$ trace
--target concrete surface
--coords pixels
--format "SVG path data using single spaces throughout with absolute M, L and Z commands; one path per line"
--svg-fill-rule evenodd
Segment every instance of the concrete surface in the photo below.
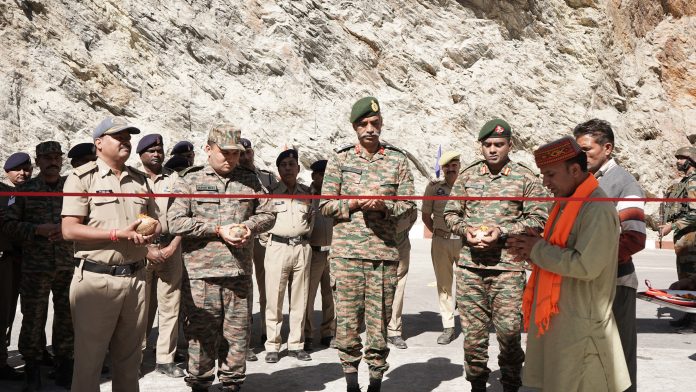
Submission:
M 436 345 L 436 339 L 441 330 L 437 306 L 434 276 L 430 259 L 430 240 L 413 240 L 412 260 L 406 291 L 403 335 L 410 347 L 405 350 L 392 349 L 389 359 L 391 367 L 384 377 L 383 391 L 470 391 L 469 383 L 463 377 L 463 354 L 461 333 L 457 326 L 458 339 L 447 346 Z M 676 312 L 639 299 L 637 306 L 638 332 L 638 385 L 640 391 L 691 391 L 693 387 L 696 370 L 696 335 L 693 330 L 685 333 L 669 327 L 668 320 L 681 316 Z M 267 364 L 263 361 L 264 353 L 259 341 L 258 304 L 255 304 L 255 325 L 252 342 L 260 361 L 248 363 L 248 375 L 243 391 L 282 391 L 291 392 L 314 391 L 345 391 L 345 384 L 335 350 L 320 347 L 312 353 L 313 361 L 300 362 L 282 355 L 278 364 Z M 660 250 L 645 250 L 636 257 L 637 270 L 641 284 L 640 290 L 645 290 L 644 279 L 650 279 L 654 287 L 664 288 L 676 279 L 674 251 Z M 164 391 L 173 392 L 189 390 L 181 379 L 174 379 L 152 372 L 154 361 L 152 352 L 147 352 L 144 366 L 146 373 L 140 384 L 142 391 Z M 491 334 L 490 367 L 493 371 L 488 390 L 499 392 L 501 388 L 497 379 L 500 375 L 497 364 L 498 347 L 494 334 Z M 17 367 L 23 362 L 17 353 L 17 339 L 21 321 L 19 310 L 13 331 L 10 362 Z M 0 391 L 21 391 L 21 382 L 0 382 Z M 51 380 L 45 379 L 45 391 L 59 391 L 64 390 L 54 386 Z M 365 363 L 360 366 L 360 380 L 366 382 L 368 377 Z M 101 391 L 111 391 L 110 378 L 104 377 Z M 320 309 L 319 297 L 314 309 Z M 315 317 L 319 319 L 319 312 L 315 312 Z M 210 390 L 217 390 L 219 384 Z M 49 339 L 51 331 L 47 328 Z

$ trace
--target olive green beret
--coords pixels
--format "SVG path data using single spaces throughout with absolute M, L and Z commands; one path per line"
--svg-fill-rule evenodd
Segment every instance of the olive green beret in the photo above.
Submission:
M 350 122 L 354 123 L 366 117 L 377 115 L 379 115 L 381 109 L 378 101 L 376 98 L 369 96 L 362 98 L 355 102 L 351 109 Z
M 499 118 L 494 118 L 483 125 L 479 133 L 478 141 L 482 141 L 491 137 L 496 138 L 500 137 L 509 139 L 511 136 L 511 128 L 509 124 L 504 120 Z

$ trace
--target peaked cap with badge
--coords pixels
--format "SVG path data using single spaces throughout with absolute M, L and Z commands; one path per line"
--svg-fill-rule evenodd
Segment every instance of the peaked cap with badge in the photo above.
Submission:
M 540 169 L 557 163 L 566 161 L 575 157 L 583 153 L 581 148 L 573 137 L 567 136 L 542 146 L 533 152 L 536 164 Z
M 512 135 L 511 131 L 511 127 L 505 120 L 498 118 L 494 118 L 484 124 L 480 130 L 478 137 L 478 141 L 482 141 L 489 138 L 505 138 L 510 139 Z
M 37 157 L 41 155 L 48 154 L 57 153 L 62 155 L 63 153 L 60 144 L 56 141 L 46 141 L 40 143 L 36 145 L 36 155 Z
M 241 142 L 241 130 L 238 128 L 230 124 L 221 124 L 213 127 L 209 133 L 208 141 L 216 144 L 221 150 L 239 150 L 244 151 L 245 149 Z
M 140 154 L 150 147 L 154 145 L 163 145 L 163 140 L 161 134 L 152 133 L 154 134 L 148 134 L 142 137 L 139 142 L 136 148 L 136 153 Z
M 117 133 L 123 131 L 127 131 L 131 134 L 139 134 L 140 130 L 136 127 L 128 122 L 125 118 L 121 117 L 117 117 L 109 116 L 102 120 L 95 128 L 93 132 L 93 139 L 95 140 L 105 135 L 109 135 Z
M 177 154 L 189 152 L 194 151 L 194 147 L 192 143 L 188 141 L 179 141 L 174 145 L 172 149 L 171 154 Z
M 450 150 L 452 151 L 447 151 L 443 153 L 438 162 L 440 166 L 441 167 L 442 167 L 454 160 L 459 160 L 460 156 L 460 153 L 456 151 Z
M 368 96 L 360 99 L 354 103 L 351 110 L 350 119 L 350 123 L 355 123 L 363 119 L 363 118 L 377 115 L 381 115 L 381 109 L 378 100 L 374 97 Z
M 245 149 L 249 149 L 252 148 L 252 144 L 250 140 L 245 138 L 241 138 L 240 140 L 242 145 Z
M 27 163 L 31 163 L 31 157 L 27 153 L 21 152 L 16 152 L 9 156 L 4 165 L 3 168 L 6 172 L 14 169 L 21 165 Z
M 295 159 L 299 164 L 299 160 L 298 151 L 294 149 L 288 149 L 286 150 L 281 152 L 278 156 L 276 160 L 276 166 L 279 166 L 281 161 L 286 158 L 290 157 L 295 158 Z

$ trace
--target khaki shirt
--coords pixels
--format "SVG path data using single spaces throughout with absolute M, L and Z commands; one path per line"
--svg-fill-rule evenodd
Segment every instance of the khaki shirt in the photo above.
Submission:
M 150 182 L 150 186 L 154 193 L 160 193 L 164 194 L 171 193 L 174 187 L 174 185 L 178 177 L 177 172 L 169 168 L 163 167 L 162 172 L 153 179 L 148 176 L 148 181 Z M 166 213 L 173 202 L 174 198 L 158 197 L 156 201 L 159 213 L 159 221 L 161 225 L 163 235 L 169 235 L 169 226 L 167 220 L 167 215 Z
M 270 234 L 286 237 L 306 236 L 311 233 L 314 219 L 314 215 L 310 199 L 271 199 L 276 214 L 276 220 L 274 225 L 269 231 Z M 310 194 L 310 189 L 306 186 L 298 183 L 295 188 L 294 192 L 290 193 L 284 183 L 280 182 L 270 192 L 274 194 Z
M 314 211 L 314 224 L 310 239 L 310 245 L 314 246 L 327 247 L 331 245 L 333 229 L 333 219 L 325 216 L 319 213 L 319 199 L 314 199 L 312 202 L 312 207 Z M 321 194 L 313 188 L 312 188 L 312 194 Z
M 433 229 L 451 232 L 444 219 L 444 210 L 448 200 L 423 200 L 422 207 L 422 213 L 428 215 L 432 214 L 433 220 Z M 453 188 L 444 180 L 429 183 L 426 187 L 424 194 L 424 196 L 448 196 Z
M 118 178 L 104 161 L 97 159 L 76 169 L 69 175 L 64 187 L 64 192 L 93 193 L 103 194 L 103 196 L 73 196 L 64 198 L 62 216 L 73 216 L 84 217 L 83 224 L 91 227 L 108 230 L 113 229 L 123 229 L 137 220 L 139 214 L 145 214 L 158 219 L 158 210 L 155 200 L 147 197 L 121 197 L 111 196 L 112 193 L 130 193 L 139 194 L 152 193 L 145 174 L 127 165 Z M 130 264 L 144 259 L 147 253 L 146 246 L 135 246 L 129 241 L 106 241 L 75 242 L 75 257 L 88 259 L 95 262 L 112 265 Z

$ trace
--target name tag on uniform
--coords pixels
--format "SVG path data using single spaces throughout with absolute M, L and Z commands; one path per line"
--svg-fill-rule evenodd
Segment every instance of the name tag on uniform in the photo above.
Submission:
M 342 165 L 341 170 L 345 172 L 351 172 L 360 175 L 362 174 L 362 170 L 360 169 L 347 166 L 343 166 Z
M 109 194 L 114 193 L 113 190 L 109 189 L 106 189 L 102 190 L 96 190 L 95 193 L 100 194 Z
M 218 191 L 217 186 L 213 185 L 197 184 L 196 187 L 196 191 L 211 191 L 216 192 Z
M 274 205 L 283 205 L 286 203 L 283 201 L 276 201 L 275 200 Z
M 484 185 L 482 184 L 468 184 L 464 186 L 466 187 L 465 188 L 482 189 L 484 188 Z

